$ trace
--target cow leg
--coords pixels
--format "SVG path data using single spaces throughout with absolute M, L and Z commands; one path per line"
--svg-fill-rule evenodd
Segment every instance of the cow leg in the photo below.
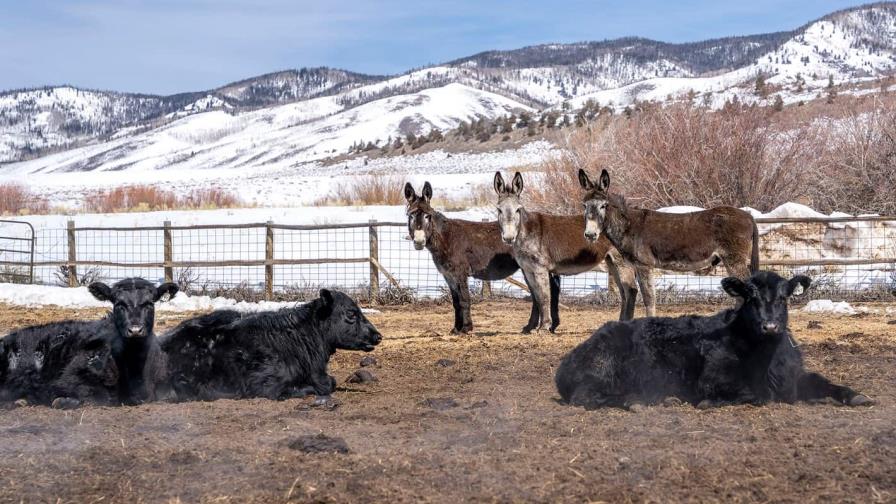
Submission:
M 817 373 L 805 373 L 799 378 L 798 385 L 798 399 L 805 401 L 820 401 L 829 398 L 831 398 L 842 404 L 850 406 L 862 406 L 874 404 L 873 400 L 862 394 L 856 392 L 848 387 L 833 384 L 827 379 Z
M 653 272 L 652 268 L 645 266 L 636 266 L 636 274 L 638 286 L 641 293 L 643 302 L 645 306 L 647 316 L 652 317 L 656 316 L 655 286 L 653 279 Z
M 559 299 L 561 287 L 561 276 L 554 274 L 550 274 L 550 296 L 551 316 L 552 322 L 550 330 L 553 333 L 560 323 L 559 308 Z

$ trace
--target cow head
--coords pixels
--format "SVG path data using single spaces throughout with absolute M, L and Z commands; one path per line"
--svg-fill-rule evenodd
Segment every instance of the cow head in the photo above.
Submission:
M 523 189 L 523 180 L 520 173 L 516 172 L 512 180 L 511 186 L 506 185 L 500 172 L 496 172 L 494 179 L 494 189 L 498 196 L 497 207 L 498 221 L 501 231 L 503 241 L 507 244 L 512 244 L 516 239 L 519 234 L 522 223 L 522 216 L 523 208 L 520 196 Z
M 416 250 L 422 250 L 429 241 L 433 231 L 433 225 L 432 221 L 434 211 L 430 204 L 433 193 L 430 183 L 426 181 L 423 187 L 421 196 L 417 195 L 413 187 L 410 183 L 406 183 L 404 190 L 404 194 L 407 201 L 406 213 L 408 218 L 408 226 L 409 234 L 412 238 Z
M 119 335 L 124 338 L 144 338 L 153 334 L 155 304 L 166 294 L 171 297 L 178 292 L 178 286 L 173 283 L 163 283 L 157 287 L 150 282 L 140 278 L 128 278 L 115 283 L 111 287 L 101 282 L 92 283 L 89 287 L 91 294 L 98 300 L 111 302 L 113 306 L 112 318 Z
M 593 242 L 599 238 L 601 231 L 604 227 L 606 215 L 606 210 L 609 204 L 609 195 L 608 190 L 610 183 L 610 176 L 606 169 L 602 170 L 598 183 L 591 181 L 585 170 L 580 169 L 578 173 L 579 182 L 581 186 L 585 191 L 583 198 L 584 213 L 585 219 L 585 228 L 584 235 L 586 239 Z
M 381 340 L 382 336 L 373 324 L 365 317 L 360 308 L 351 298 L 342 292 L 323 289 L 320 292 L 318 315 L 322 331 L 333 349 L 372 351 Z
M 722 286 L 726 293 L 742 300 L 742 306 L 738 307 L 740 319 L 750 324 L 750 334 L 757 335 L 764 339 L 779 338 L 787 333 L 788 321 L 788 300 L 791 296 L 800 295 L 811 285 L 811 278 L 801 275 L 796 275 L 788 281 L 773 272 L 761 271 L 754 274 L 746 281 L 733 277 L 725 278 L 722 282 Z

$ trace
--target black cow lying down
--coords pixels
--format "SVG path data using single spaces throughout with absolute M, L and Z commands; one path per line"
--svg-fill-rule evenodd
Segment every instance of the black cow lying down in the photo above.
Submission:
M 85 402 L 101 404 L 134 403 L 155 399 L 155 384 L 164 376 L 164 359 L 154 335 L 154 303 L 166 294 L 172 295 L 177 292 L 177 286 L 169 283 L 157 287 L 140 277 L 120 281 L 111 286 L 98 282 L 88 288 L 95 298 L 113 303 L 113 311 L 103 319 L 91 321 L 65 321 L 24 328 L 13 332 L 0 339 L 0 401 L 11 401 L 22 399 L 32 403 L 59 405 L 69 407 Z
M 626 407 L 656 403 L 672 397 L 703 407 L 745 403 L 812 401 L 831 398 L 842 404 L 853 406 L 872 404 L 871 400 L 847 387 L 834 385 L 819 374 L 804 371 L 801 353 L 792 342 L 788 327 L 787 298 L 809 287 L 810 278 L 798 275 L 788 281 L 771 272 L 758 272 L 745 282 L 733 277 L 723 279 L 722 286 L 727 293 L 742 300 L 742 306 L 707 317 L 687 316 L 675 318 L 652 317 L 623 322 L 609 322 L 563 358 L 554 378 L 563 402 L 591 409 L 606 406 Z
M 170 384 L 180 400 L 249 397 L 264 397 L 277 400 L 310 395 L 329 396 L 335 389 L 335 379 L 327 374 L 327 365 L 330 357 L 337 349 L 371 351 L 381 340 L 381 335 L 367 319 L 353 300 L 342 292 L 323 289 L 319 298 L 300 306 L 277 311 L 243 315 L 229 310 L 218 311 L 185 321 L 161 337 L 161 346 L 167 356 Z

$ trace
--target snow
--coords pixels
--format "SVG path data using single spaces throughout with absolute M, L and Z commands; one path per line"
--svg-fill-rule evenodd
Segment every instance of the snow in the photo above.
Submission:
M 857 313 L 856 309 L 846 302 L 837 302 L 827 299 L 820 299 L 818 300 L 810 300 L 802 309 L 803 312 L 810 313 L 824 313 L 844 315 L 853 315 Z
M 109 308 L 109 303 L 98 300 L 91 295 L 87 287 L 72 288 L 41 285 L 27 285 L 0 283 L 0 302 L 10 305 L 39 308 L 37 307 L 53 306 L 71 309 Z M 230 298 L 189 295 L 180 291 L 172 298 L 157 304 L 156 309 L 161 312 L 195 312 L 228 309 L 244 312 L 258 312 L 298 306 L 301 303 L 291 302 L 275 302 L 263 301 L 255 303 L 234 300 Z M 364 309 L 364 313 L 379 313 L 375 310 Z

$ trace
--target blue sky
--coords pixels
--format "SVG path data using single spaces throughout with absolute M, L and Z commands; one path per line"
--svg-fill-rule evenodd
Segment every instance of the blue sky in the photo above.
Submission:
M 0 0 L 0 89 L 68 83 L 83 87 L 163 94 L 206 89 L 248 77 L 277 70 L 307 66 L 329 66 L 376 74 L 390 74 L 491 49 L 508 49 L 540 43 L 597 40 L 633 35 L 674 42 L 792 29 L 832 11 L 858 4 L 854 1 L 822 0 L 747 0 L 743 1 L 667 0 L 592 1 L 572 0 L 533 1 L 529 0 L 377 1 L 349 0 L 290 1 L 284 0 L 102 0 L 84 1 Z

